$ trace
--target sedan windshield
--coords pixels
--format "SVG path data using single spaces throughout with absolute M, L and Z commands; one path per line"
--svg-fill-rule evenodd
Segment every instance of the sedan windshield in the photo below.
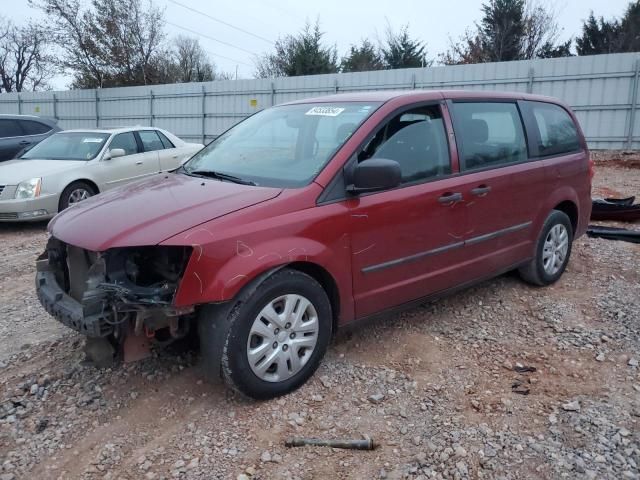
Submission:
M 288 105 L 267 109 L 248 118 L 223 134 L 194 156 L 184 167 L 184 173 L 220 178 L 222 174 L 245 183 L 277 187 L 294 187 L 306 185 L 315 177 L 350 136 L 380 104 L 376 103 L 346 102 L 342 103 L 321 103 Z
M 23 154 L 20 159 L 68 160 L 79 160 L 86 161 L 91 160 L 96 157 L 109 137 L 109 134 L 102 133 L 80 132 L 61 132 L 53 135 L 47 138 Z

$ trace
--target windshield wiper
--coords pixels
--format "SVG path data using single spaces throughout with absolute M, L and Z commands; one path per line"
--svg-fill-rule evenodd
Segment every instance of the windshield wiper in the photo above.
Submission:
M 192 175 L 211 178 L 228 181 L 235 183 L 246 185 L 256 186 L 257 184 L 252 181 L 228 174 L 211 170 L 203 170 L 187 171 L 185 168 L 184 170 L 187 174 Z

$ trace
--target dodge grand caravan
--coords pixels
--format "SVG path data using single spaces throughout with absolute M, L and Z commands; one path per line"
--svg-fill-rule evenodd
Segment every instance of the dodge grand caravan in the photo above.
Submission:
M 89 337 L 111 359 L 135 359 L 151 340 L 163 343 L 197 330 L 206 372 L 212 378 L 222 378 L 237 390 L 258 399 L 281 395 L 303 384 L 316 370 L 336 327 L 440 295 L 517 268 L 524 281 L 543 286 L 556 282 L 566 268 L 574 239 L 585 232 L 589 216 L 592 169 L 586 143 L 573 113 L 559 101 L 541 96 L 454 91 L 410 91 L 337 95 L 294 102 L 261 111 L 228 130 L 177 170 L 106 192 L 74 205 L 51 220 L 48 247 L 37 263 L 36 289 L 43 307 L 58 320 Z

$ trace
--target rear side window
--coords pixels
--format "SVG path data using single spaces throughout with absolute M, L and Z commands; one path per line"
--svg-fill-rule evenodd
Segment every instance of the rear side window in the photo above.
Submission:
M 51 127 L 45 124 L 36 121 L 24 120 L 19 120 L 20 124 L 25 132 L 26 135 L 39 135 L 44 134 L 50 131 Z
M 152 151 L 161 150 L 165 148 L 161 140 L 156 131 L 148 130 L 142 130 L 138 132 L 144 148 L 144 151 L 148 152 Z
M 138 146 L 134 134 L 131 132 L 127 132 L 125 133 L 117 134 L 113 139 L 109 147 L 111 149 L 121 149 L 125 150 L 126 155 L 130 155 L 138 153 Z
M 24 135 L 24 133 L 20 126 L 16 120 L 4 119 L 0 119 L 0 138 L 4 138 L 15 137 Z
M 365 161 L 370 158 L 382 158 L 397 161 L 400 165 L 402 177 L 402 183 L 411 183 L 445 175 L 451 173 L 449 150 L 441 112 L 439 106 L 424 106 L 402 113 L 393 118 L 379 130 L 358 155 L 359 161 Z
M 538 131 L 538 135 L 533 135 L 533 145 L 537 152 L 537 156 L 543 156 L 556 155 L 578 151 L 581 149 L 579 137 L 577 128 L 571 117 L 565 109 L 557 105 L 548 103 L 527 101 L 526 104 L 534 121 Z
M 454 127 L 460 153 L 460 166 L 462 171 L 487 168 L 524 161 L 528 159 L 524 130 L 516 103 L 496 102 L 457 102 L 452 104 Z
M 168 149 L 175 148 L 174 144 L 161 132 L 157 130 L 157 134 L 158 134 L 165 149 Z

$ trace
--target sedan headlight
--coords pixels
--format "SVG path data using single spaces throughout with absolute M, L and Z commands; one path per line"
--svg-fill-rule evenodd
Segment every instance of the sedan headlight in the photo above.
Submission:
M 18 185 L 15 195 L 15 199 L 26 199 L 35 198 L 39 197 L 41 189 L 41 178 L 32 178 L 32 179 L 22 182 Z

